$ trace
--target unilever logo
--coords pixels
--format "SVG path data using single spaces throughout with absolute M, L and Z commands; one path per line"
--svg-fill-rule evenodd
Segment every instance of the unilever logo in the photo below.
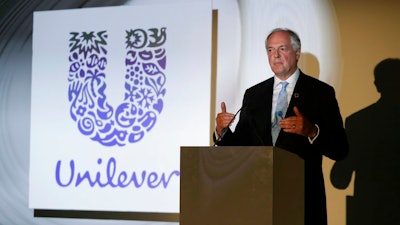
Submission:
M 92 32 L 71 32 L 69 43 L 70 54 L 69 59 L 70 64 L 68 80 L 69 84 L 68 97 L 70 104 L 70 116 L 75 121 L 80 132 L 85 135 L 105 146 L 123 146 L 127 144 L 139 142 L 155 125 L 157 118 L 163 110 L 163 98 L 166 92 L 165 86 L 166 78 L 164 71 L 166 67 L 166 52 L 163 46 L 166 40 L 166 28 L 154 28 L 146 30 L 142 29 L 126 30 L 126 40 L 125 73 L 120 75 L 125 77 L 124 95 L 120 104 L 114 107 L 108 103 L 106 93 L 106 69 L 108 60 L 107 55 L 107 41 L 108 35 L 106 31 Z M 75 160 L 71 159 L 67 166 L 62 166 L 62 160 L 57 161 L 55 169 L 55 180 L 60 187 L 79 186 L 87 182 L 92 187 L 96 186 L 100 187 L 125 188 L 131 186 L 141 188 L 146 186 L 150 188 L 167 187 L 173 178 L 181 174 L 177 169 L 170 172 L 148 171 L 126 171 L 119 169 L 116 157 L 111 157 L 107 161 L 100 158 L 96 159 L 99 170 L 78 170 Z
M 154 28 L 146 30 L 142 29 L 126 30 L 126 55 L 125 59 L 126 73 L 122 74 L 125 78 L 124 95 L 120 104 L 114 107 L 107 102 L 106 89 L 106 69 L 108 60 L 107 55 L 107 31 L 93 32 L 71 32 L 69 43 L 70 54 L 69 59 L 70 64 L 68 80 L 69 84 L 68 97 L 70 104 L 70 116 L 75 121 L 80 132 L 105 146 L 123 146 L 127 144 L 139 142 L 155 125 L 158 117 L 163 110 L 163 98 L 166 92 L 165 86 L 166 78 L 164 71 L 166 67 L 166 52 L 163 46 L 166 40 L 166 28 Z M 109 74 L 113 76 L 118 74 Z

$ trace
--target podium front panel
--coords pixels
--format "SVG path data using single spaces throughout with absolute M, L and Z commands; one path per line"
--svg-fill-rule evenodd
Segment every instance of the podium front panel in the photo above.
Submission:
M 277 172 L 282 165 L 273 162 L 277 160 L 282 161 L 288 157 L 298 161 L 300 165 L 293 164 L 289 159 L 289 164 L 282 163 L 284 167 L 292 164 L 302 168 L 293 168 L 298 171 L 303 171 L 302 160 L 288 152 L 279 149 L 274 152 L 274 148 L 270 147 L 182 147 L 181 150 L 180 225 L 274 225 L 290 223 L 292 225 L 303 224 L 304 220 L 302 208 L 303 200 L 299 195 L 304 196 L 304 189 L 292 189 L 296 186 L 304 186 L 302 182 L 293 184 L 279 174 L 285 174 L 284 170 Z M 284 213 L 294 205 L 287 199 L 286 195 L 294 197 L 296 207 L 300 206 L 299 210 L 294 210 L 296 215 L 286 215 Z M 280 189 L 279 185 L 291 185 L 288 193 L 288 186 Z M 298 222 L 289 221 L 294 219 Z

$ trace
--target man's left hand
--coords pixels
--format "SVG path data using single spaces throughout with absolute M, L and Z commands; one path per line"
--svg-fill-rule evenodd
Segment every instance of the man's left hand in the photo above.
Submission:
M 295 116 L 287 117 L 280 121 L 280 126 L 284 132 L 291 133 L 293 133 L 313 138 L 317 133 L 317 127 L 313 124 L 305 117 L 303 116 L 296 106 L 294 106 L 293 111 L 294 109 Z

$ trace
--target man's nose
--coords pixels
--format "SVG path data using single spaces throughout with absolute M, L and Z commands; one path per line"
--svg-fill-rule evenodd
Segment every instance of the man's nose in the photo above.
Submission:
M 280 56 L 280 54 L 279 50 L 274 50 L 273 52 L 273 56 L 277 58 L 281 57 Z

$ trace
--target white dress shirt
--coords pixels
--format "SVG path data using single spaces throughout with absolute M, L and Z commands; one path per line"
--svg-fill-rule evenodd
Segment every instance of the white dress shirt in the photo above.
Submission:
M 277 104 L 278 95 L 282 88 L 282 85 L 278 85 L 284 81 L 280 79 L 276 76 L 274 76 L 274 81 L 273 94 L 272 103 L 271 120 L 271 124 L 273 124 L 275 119 L 275 116 L 274 116 Z M 296 84 L 300 74 L 300 71 L 297 67 L 297 70 L 286 80 L 285 81 L 289 83 L 287 87 L 286 88 L 288 95 L 288 103 L 289 105 Z M 316 123 L 315 125 L 317 129 L 317 133 L 315 137 L 313 138 L 308 137 L 310 143 L 312 144 L 316 140 L 319 135 L 320 130 L 318 125 Z
M 276 109 L 278 96 L 282 88 L 282 85 L 278 85 L 284 80 L 279 79 L 277 76 L 274 76 L 274 80 L 273 95 L 272 102 L 271 121 L 273 125 L 273 123 L 275 118 L 274 115 Z M 294 90 L 296 84 L 300 74 L 299 68 L 285 81 L 289 83 L 287 87 L 286 88 L 288 95 L 288 103 L 289 103 Z

